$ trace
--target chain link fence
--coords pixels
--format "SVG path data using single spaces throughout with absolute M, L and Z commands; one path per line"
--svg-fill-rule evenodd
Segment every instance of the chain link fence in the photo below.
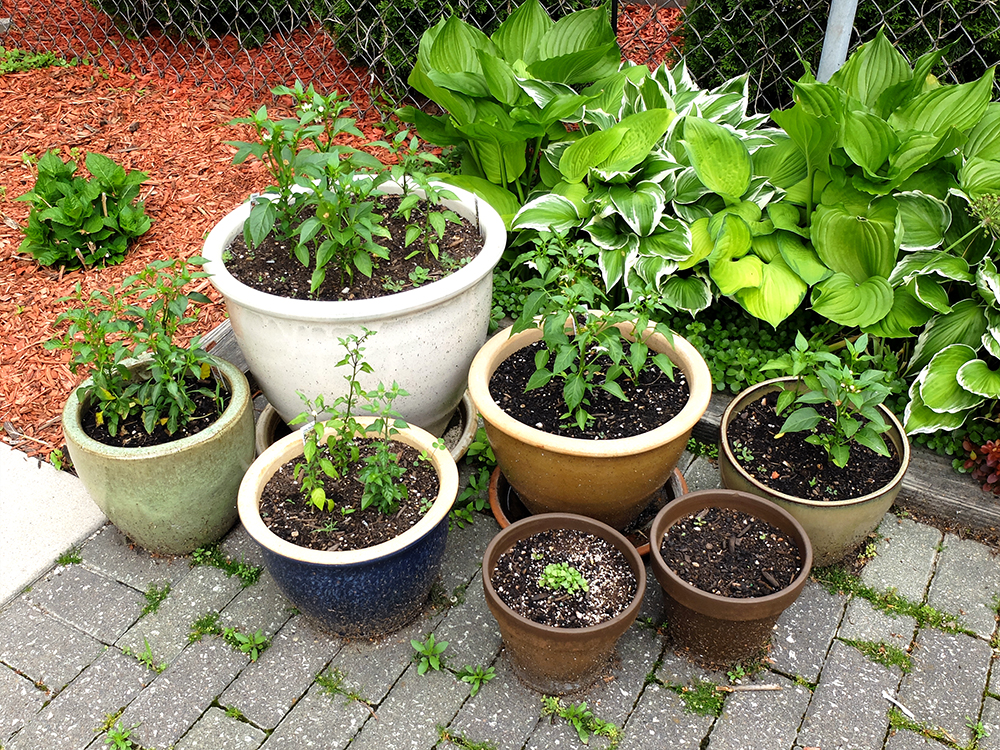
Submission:
M 407 95 L 406 81 L 421 33 L 445 16 L 455 12 L 489 34 L 517 4 L 500 0 L 458 0 L 455 6 L 431 0 L 4 0 L 0 18 L 9 17 L 0 45 L 53 53 L 195 85 L 258 93 L 298 77 L 324 90 L 341 89 L 363 110 L 377 103 L 396 107 Z M 801 76 L 804 60 L 815 70 L 822 50 L 829 0 L 689 0 L 620 5 L 614 0 L 608 14 L 616 20 L 623 54 L 638 64 L 685 61 L 698 82 L 707 87 L 749 70 L 756 110 L 763 112 L 786 104 L 790 97 L 789 79 Z M 938 75 L 951 82 L 972 80 L 1000 58 L 1000 12 L 996 0 L 884 0 L 877 4 L 861 0 L 855 22 L 852 48 L 882 27 L 912 60 L 930 49 L 951 45 Z M 542 0 L 552 17 L 600 3 L 595 0 Z

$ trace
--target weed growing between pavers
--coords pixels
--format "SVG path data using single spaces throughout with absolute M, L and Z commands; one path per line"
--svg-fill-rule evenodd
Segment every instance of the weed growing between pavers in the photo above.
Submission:
M 431 589 L 428 599 L 429 606 L 434 610 L 443 611 L 447 610 L 453 606 L 457 606 L 464 603 L 468 583 L 462 583 L 457 585 L 449 595 L 439 581 L 435 581 Z
M 577 731 L 580 741 L 585 744 L 589 743 L 590 734 L 606 737 L 610 742 L 610 750 L 617 748 L 621 740 L 621 729 L 613 723 L 604 721 L 595 716 L 588 708 L 586 702 L 564 705 L 557 696 L 542 696 L 542 717 L 550 716 L 553 723 L 556 717 L 564 718 Z
M 747 659 L 733 664 L 726 672 L 729 681 L 734 684 L 740 684 L 742 680 L 751 678 L 761 672 L 766 670 L 768 659 L 766 656 L 762 655 L 752 659 Z
M 144 644 L 143 652 L 137 653 L 127 646 L 122 648 L 122 653 L 126 655 L 131 656 L 148 669 L 157 673 L 162 673 L 168 666 L 167 662 L 161 662 L 157 663 L 148 640 L 144 636 L 143 640 Z
M 140 617 L 148 614 L 155 613 L 164 600 L 168 597 L 171 589 L 171 584 L 167 581 L 161 589 L 154 584 L 151 584 L 144 593 L 146 604 L 141 611 Z
M 109 745 L 115 750 L 133 750 L 135 746 L 130 738 L 131 732 L 139 726 L 139 722 L 127 728 L 119 722 L 108 729 L 104 743 L 105 745 Z
M 672 684 L 664 684 L 664 687 L 676 693 L 684 702 L 686 712 L 697 715 L 718 717 L 721 713 L 725 699 L 725 695 L 719 691 L 716 684 L 709 681 L 699 679 L 691 686 Z
M 244 588 L 257 583 L 264 569 L 259 566 L 253 566 L 243 561 L 235 562 L 223 554 L 218 545 L 217 544 L 199 548 L 192 552 L 192 567 L 201 565 L 217 567 L 230 577 L 237 577 Z
M 220 613 L 216 611 L 212 611 L 207 613 L 201 617 L 192 622 L 188 637 L 188 642 L 193 643 L 201 640 L 206 635 L 222 635 L 222 629 L 219 623 Z
M 703 443 L 692 437 L 688 442 L 686 447 L 687 451 L 698 457 L 703 457 L 709 460 L 714 461 L 718 459 L 718 444 L 713 444 Z
M 894 645 L 881 642 L 844 639 L 839 639 L 844 643 L 856 649 L 868 658 L 869 660 L 887 667 L 898 666 L 904 674 L 910 673 L 913 668 L 911 655 L 904 650 Z
M 325 673 L 321 671 L 316 676 L 315 681 L 323 693 L 330 697 L 341 695 L 345 697 L 345 705 L 353 701 L 363 706 L 375 717 L 374 702 L 364 698 L 356 691 L 349 691 L 343 686 L 347 675 L 336 667 Z
M 793 681 L 797 685 L 801 687 L 808 689 L 811 693 L 815 692 L 818 683 L 809 681 L 800 675 L 795 675 Z
M 60 566 L 65 566 L 82 563 L 81 550 L 79 546 L 73 546 L 61 554 L 56 560 L 56 564 Z
M 488 741 L 476 742 L 469 740 L 465 734 L 454 734 L 445 727 L 438 726 L 439 742 L 448 742 L 464 750 L 498 750 L 496 745 Z
M 248 721 L 245 715 L 238 707 L 234 706 L 228 706 L 224 708 L 226 716 L 244 722 Z
M 927 604 L 913 602 L 901 596 L 893 589 L 883 592 L 879 592 L 861 583 L 859 577 L 836 566 L 822 568 L 813 568 L 812 577 L 831 593 L 851 594 L 867 600 L 877 609 L 893 617 L 902 616 L 911 616 L 917 621 L 918 627 L 933 627 L 948 633 L 960 633 L 975 636 L 975 633 L 960 625 L 957 616 L 943 612 Z
M 423 675 L 429 670 L 440 671 L 444 664 L 443 653 L 450 644 L 446 641 L 436 642 L 432 632 L 423 642 L 412 638 L 410 642 L 414 650 L 413 661 L 418 662 L 418 675 Z
M 470 697 L 474 697 L 485 683 L 490 681 L 496 677 L 495 667 L 491 666 L 489 667 L 465 665 L 458 671 L 454 673 L 456 678 L 460 681 L 468 683 L 471 687 Z
M 908 717 L 897 707 L 891 707 L 888 712 L 890 727 L 894 730 L 907 730 L 941 742 L 953 750 L 979 750 L 979 740 L 989 735 L 982 722 L 974 722 L 968 718 L 966 726 L 972 731 L 973 736 L 969 743 L 961 744 L 944 728 L 917 721 Z
M 250 634 L 243 633 L 238 627 L 223 627 L 219 624 L 220 613 L 216 611 L 211 611 L 191 623 L 188 638 L 188 643 L 200 642 L 205 635 L 221 636 L 224 642 L 235 650 L 245 653 L 254 661 L 271 645 L 271 640 L 265 637 L 261 628 Z

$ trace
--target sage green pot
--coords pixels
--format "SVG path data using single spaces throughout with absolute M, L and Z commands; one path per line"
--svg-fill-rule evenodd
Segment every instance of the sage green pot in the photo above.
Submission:
M 749 387 L 736 396 L 723 415 L 720 427 L 719 467 L 723 486 L 728 489 L 743 491 L 767 498 L 789 512 L 804 528 L 812 544 L 815 566 L 820 567 L 836 563 L 861 543 L 878 525 L 898 494 L 910 460 L 909 444 L 902 426 L 893 414 L 883 406 L 878 407 L 891 429 L 884 435 L 894 446 L 901 462 L 897 472 L 889 483 L 861 497 L 842 500 L 811 500 L 788 495 L 762 484 L 744 470 L 736 459 L 728 437 L 728 428 L 735 416 L 753 402 L 772 392 L 783 389 L 794 383 L 795 378 L 776 378 Z M 790 435 L 787 439 L 801 439 Z
M 63 409 L 62 426 L 70 457 L 91 498 L 114 525 L 133 541 L 150 552 L 168 555 L 183 555 L 221 538 L 237 520 L 236 498 L 241 480 L 254 459 L 254 428 L 252 402 L 246 378 L 238 367 L 217 358 L 212 364 L 227 383 L 231 398 L 225 411 L 217 421 L 197 434 L 158 446 L 131 448 L 109 446 L 91 438 L 82 430 L 80 417 L 86 405 L 78 398 L 79 388 L 73 391 Z M 143 362 L 129 366 L 133 371 L 146 366 Z

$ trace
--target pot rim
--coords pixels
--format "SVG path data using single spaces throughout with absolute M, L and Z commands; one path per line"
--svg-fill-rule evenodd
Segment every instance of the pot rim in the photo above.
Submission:
M 274 534 L 261 519 L 259 511 L 259 499 L 262 488 L 281 465 L 302 453 L 302 434 L 298 430 L 276 441 L 256 459 L 247 471 L 240 485 L 237 502 L 240 519 L 248 532 L 258 543 L 277 554 L 304 563 L 332 566 L 344 566 L 370 562 L 401 551 L 418 541 L 436 528 L 439 523 L 446 521 L 458 492 L 458 473 L 456 464 L 447 450 L 435 446 L 437 438 L 415 425 L 400 429 L 393 439 L 427 452 L 438 475 L 439 491 L 430 510 L 413 526 L 393 539 L 370 547 L 345 551 L 315 550 L 293 544 Z M 375 417 L 356 417 L 359 423 L 366 426 L 374 421 Z
M 333 318 L 346 322 L 357 321 L 369 323 L 436 306 L 472 287 L 492 271 L 506 247 L 506 230 L 503 221 L 495 209 L 484 200 L 466 190 L 441 183 L 457 196 L 459 200 L 444 200 L 443 204 L 474 224 L 478 215 L 480 234 L 484 241 L 479 253 L 467 264 L 448 276 L 423 286 L 373 299 L 328 301 L 292 299 L 259 291 L 244 284 L 229 273 L 222 259 L 223 254 L 234 237 L 240 232 L 252 208 L 247 201 L 229 212 L 213 227 L 204 243 L 203 255 L 207 260 L 203 267 L 211 282 L 222 295 L 245 308 L 277 317 L 308 321 L 325 321 Z M 388 192 L 400 192 L 398 184 L 390 181 L 380 186 Z
M 708 408 L 712 390 L 711 377 L 707 364 L 693 345 L 677 333 L 673 333 L 673 345 L 662 334 L 652 333 L 648 341 L 657 344 L 656 351 L 663 351 L 686 376 L 690 393 L 686 404 L 677 416 L 652 430 L 631 437 L 603 440 L 589 440 L 552 434 L 520 422 L 508 414 L 497 404 L 489 390 L 489 380 L 501 363 L 513 353 L 542 338 L 542 328 L 533 328 L 511 335 L 512 326 L 493 335 L 476 354 L 469 372 L 469 391 L 476 406 L 487 423 L 529 445 L 569 455 L 594 458 L 603 458 L 639 454 L 670 441 L 690 431 Z M 646 330 L 652 332 L 652 324 Z
M 654 519 L 650 532 L 650 555 L 654 570 L 660 570 L 687 595 L 700 598 L 711 607 L 730 607 L 744 605 L 755 605 L 759 609 L 767 609 L 780 604 L 794 592 L 792 599 L 796 598 L 808 579 L 812 569 L 813 553 L 811 541 L 801 524 L 787 510 L 764 498 L 737 490 L 719 489 L 708 489 L 690 493 L 665 506 Z M 769 514 L 774 513 L 793 530 L 792 536 L 796 536 L 805 543 L 797 545 L 803 557 L 802 569 L 789 585 L 772 594 L 762 597 L 735 598 L 722 596 L 705 591 L 682 579 L 665 562 L 660 551 L 662 539 L 673 524 L 666 526 L 667 515 L 678 514 L 678 519 L 708 507 L 715 506 L 727 507 L 726 498 L 738 498 L 759 507 Z M 685 600 L 684 605 L 694 609 L 689 602 Z
M 527 517 L 502 529 L 493 537 L 484 554 L 482 568 L 482 576 L 487 602 L 493 602 L 500 607 L 522 627 L 534 629 L 543 634 L 557 635 L 565 640 L 589 639 L 603 631 L 620 629 L 623 623 L 634 620 L 642 603 L 646 587 L 646 572 L 644 563 L 633 545 L 619 532 L 606 524 L 588 517 L 570 513 L 546 513 Z M 539 532 L 557 528 L 568 528 L 591 533 L 610 542 L 623 553 L 636 580 L 636 592 L 628 606 L 615 617 L 595 625 L 581 628 L 560 628 L 535 622 L 519 614 L 501 600 L 492 584 L 491 577 L 496 564 L 490 565 L 490 559 L 496 549 L 503 548 L 495 554 L 497 558 L 517 542 Z M 525 532 L 525 527 L 536 527 L 529 531 Z
M 220 371 L 229 385 L 229 403 L 224 411 L 214 422 L 197 433 L 162 444 L 138 447 L 125 447 L 108 445 L 89 436 L 82 428 L 80 417 L 83 407 L 79 394 L 81 388 L 92 382 L 92 378 L 87 378 L 72 390 L 65 403 L 62 414 L 62 426 L 79 448 L 90 453 L 98 453 L 119 460 L 146 460 L 160 456 L 179 453 L 195 445 L 203 443 L 229 428 L 240 416 L 250 401 L 250 391 L 248 382 L 242 370 L 232 363 L 209 354 L 212 366 Z M 124 359 L 123 364 L 130 368 L 140 368 L 150 360 L 147 356 L 137 359 Z
M 728 439 L 728 426 L 735 414 L 750 401 L 756 398 L 758 392 L 767 389 L 777 390 L 780 385 L 797 380 L 792 375 L 767 380 L 744 389 L 731 401 L 724 413 L 720 422 L 720 448 L 735 471 L 761 492 L 789 503 L 818 508 L 844 507 L 863 504 L 884 495 L 887 489 L 900 485 L 906 473 L 911 457 L 910 444 L 902 425 L 892 412 L 880 403 L 879 408 L 890 426 L 890 431 L 894 431 L 900 436 L 901 452 L 899 469 L 890 481 L 875 491 L 859 497 L 842 500 L 813 500 L 786 494 L 760 482 L 754 477 L 745 471 L 735 458 Z

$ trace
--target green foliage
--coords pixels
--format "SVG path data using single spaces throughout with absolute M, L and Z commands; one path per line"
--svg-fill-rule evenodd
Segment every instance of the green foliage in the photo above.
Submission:
M 854 342 L 844 339 L 844 356 L 813 349 L 803 335 L 798 332 L 794 348 L 788 353 L 763 365 L 762 370 L 777 370 L 781 374 L 796 377 L 796 386 L 779 392 L 776 409 L 779 416 L 787 411 L 786 419 L 775 436 L 778 440 L 789 432 L 810 432 L 804 441 L 822 447 L 835 465 L 842 468 L 849 463 L 851 447 L 855 444 L 863 445 L 883 456 L 888 456 L 889 452 L 882 435 L 891 428 L 878 408 L 890 393 L 889 387 L 885 383 L 888 374 L 874 368 L 862 370 L 863 364 L 872 362 L 874 358 L 865 352 L 868 344 L 868 334 L 863 334 Z M 820 413 L 813 405 L 826 405 L 834 410 L 834 417 Z M 820 423 L 827 425 L 828 430 L 817 430 Z
M 496 744 L 488 741 L 477 742 L 471 740 L 463 733 L 456 733 L 452 730 L 441 726 L 437 727 L 440 742 L 447 742 L 464 750 L 498 750 Z
M 150 583 L 148 589 L 143 593 L 146 603 L 141 611 L 140 616 L 144 616 L 148 614 L 155 613 L 168 596 L 171 590 L 171 585 L 168 580 L 162 587 L 157 587 L 154 583 Z
M 62 566 L 67 566 L 73 564 L 78 564 L 82 563 L 82 558 L 80 554 L 80 547 L 76 546 L 73 546 L 60 555 L 56 560 L 56 564 Z
M 61 448 L 53 449 L 49 454 L 49 461 L 57 471 L 62 471 L 67 465 L 69 463 L 68 458 Z
M 250 565 L 244 561 L 234 561 L 223 553 L 217 543 L 193 550 L 191 557 L 191 566 L 206 565 L 219 568 L 230 577 L 236 576 L 241 582 L 243 589 L 257 583 L 263 571 L 263 567 Z
M 786 79 L 802 72 L 803 62 L 815 70 L 818 65 L 826 26 L 815 14 L 815 6 L 786 0 L 692 0 L 687 7 L 685 26 L 689 32 L 683 60 L 701 85 L 709 88 L 750 69 L 751 97 L 758 111 L 791 104 L 792 93 Z M 905 3 L 896 4 L 858 3 L 854 25 L 860 32 L 860 39 L 870 39 L 883 24 L 887 33 L 911 60 L 933 49 L 948 49 L 944 59 L 956 80 L 970 80 L 982 73 L 981 60 L 1000 60 L 1000 43 L 995 34 L 995 18 L 979 12 L 980 5 L 973 0 L 951 0 L 946 4 L 915 6 Z M 932 71 L 940 76 L 944 65 L 937 65 Z
M 559 698 L 551 696 L 542 696 L 542 716 L 558 716 L 568 721 L 577 732 L 580 741 L 588 745 L 591 734 L 605 737 L 610 741 L 609 748 L 618 748 L 621 738 L 621 730 L 613 723 L 604 721 L 595 716 L 587 706 L 586 702 L 566 704 L 562 703 Z
M 681 698 L 685 705 L 685 710 L 690 713 L 703 716 L 720 716 L 726 696 L 719 691 L 713 682 L 698 679 L 691 686 L 673 685 L 668 685 L 667 688 L 673 691 Z
M 410 642 L 414 650 L 414 661 L 418 662 L 418 674 L 423 675 L 429 670 L 440 671 L 443 665 L 442 654 L 450 643 L 446 641 L 436 642 L 432 632 L 423 642 L 412 638 Z
M 166 670 L 168 664 L 165 662 L 156 662 L 155 658 L 150 645 L 145 637 L 143 637 L 144 647 L 143 652 L 137 653 L 128 647 L 122 648 L 122 653 L 126 655 L 131 656 L 148 669 L 157 673 L 161 673 Z
M 199 641 L 206 635 L 221 635 L 223 631 L 222 627 L 219 623 L 220 613 L 216 611 L 212 611 L 195 620 L 191 625 L 189 630 L 188 641 L 191 643 Z
M 222 630 L 221 635 L 224 641 L 234 649 L 249 655 L 252 662 L 256 661 L 261 653 L 271 645 L 271 641 L 264 635 L 262 630 L 258 629 L 254 633 L 246 634 L 233 627 L 227 627 Z
M 913 670 L 912 659 L 906 651 L 894 645 L 881 642 L 841 639 L 845 643 L 853 647 L 862 653 L 870 660 L 888 667 L 898 666 L 905 675 Z
M 57 56 L 52 52 L 44 52 L 38 53 L 30 52 L 19 49 L 0 46 L 0 75 L 21 72 L 55 66 L 62 67 L 71 64 L 66 60 Z
M 907 730 L 938 741 L 951 750 L 978 750 L 980 740 L 989 734 L 982 722 L 973 721 L 968 715 L 966 725 L 971 731 L 972 737 L 968 743 L 960 744 L 945 728 L 926 722 L 922 722 L 909 718 L 897 706 L 889 709 L 888 715 L 890 726 L 893 730 Z
M 450 515 L 450 525 L 462 528 L 473 523 L 474 514 L 483 512 L 489 508 L 488 489 L 490 479 L 496 460 L 486 434 L 485 428 L 480 426 L 465 455 L 465 460 L 471 467 L 467 485 L 457 497 Z
M 495 667 L 490 667 L 486 668 L 479 666 L 473 667 L 469 665 L 465 665 L 462 669 L 455 673 L 457 679 L 471 685 L 470 697 L 474 697 L 479 691 L 483 685 L 496 677 Z
M 118 721 L 117 723 L 107 729 L 104 741 L 104 745 L 109 746 L 115 750 L 133 750 L 136 746 L 130 738 L 132 731 L 139 727 L 139 723 L 134 724 L 130 727 L 126 727 Z
M 173 343 L 180 328 L 197 320 L 197 310 L 188 312 L 191 303 L 207 303 L 210 299 L 198 292 L 183 293 L 183 288 L 192 281 L 208 275 L 191 269 L 204 261 L 197 257 L 187 261 L 178 259 L 155 261 L 138 273 L 125 279 L 120 289 L 113 287 L 85 295 L 78 281 L 71 296 L 61 298 L 59 302 L 74 301 L 80 306 L 60 313 L 54 325 L 70 324 L 64 334 L 45 343 L 45 349 L 71 350 L 70 370 L 75 373 L 82 367 L 91 369 L 92 384 L 80 389 L 80 400 L 90 399 L 96 409 L 98 425 L 104 425 L 111 436 L 117 435 L 122 421 L 140 416 L 147 433 L 162 425 L 170 435 L 189 423 L 197 409 L 191 395 L 198 393 L 213 398 L 221 415 L 224 405 L 223 380 L 217 376 L 212 387 L 212 360 L 200 346 L 200 336 L 193 337 L 186 348 Z M 124 359 L 145 357 L 149 366 L 136 373 L 129 372 Z
M 686 450 L 696 456 L 704 457 L 713 460 L 718 460 L 718 445 L 714 444 L 709 444 L 703 443 L 694 438 L 690 438 L 687 444 Z
M 141 185 L 149 176 L 143 172 L 125 170 L 108 157 L 98 153 L 87 153 L 85 166 L 91 178 L 76 177 L 77 165 L 76 161 L 63 162 L 56 149 L 45 153 L 37 162 L 35 187 L 17 199 L 30 203 L 28 222 L 19 251 L 31 254 L 40 265 L 72 268 L 101 266 L 122 261 L 131 241 L 149 230 L 151 222 L 141 201 L 137 201 Z
M 546 566 L 538 580 L 538 585 L 542 587 L 557 590 L 561 589 L 573 595 L 589 592 L 589 583 L 579 570 L 565 562 L 560 563 L 551 563 Z

